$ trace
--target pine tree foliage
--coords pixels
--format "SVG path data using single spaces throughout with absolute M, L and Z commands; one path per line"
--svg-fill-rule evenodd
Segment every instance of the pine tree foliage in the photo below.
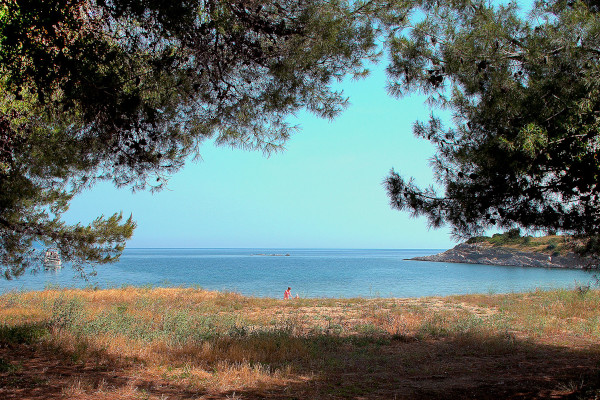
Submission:
M 598 3 L 590 1 L 538 1 L 528 17 L 515 3 L 493 5 L 486 1 L 452 1 L 421 1 L 414 10 L 406 27 L 394 29 L 393 21 L 389 21 L 390 31 L 387 43 L 391 59 L 388 69 L 391 94 L 398 96 L 417 91 L 427 94 L 431 103 L 453 114 L 452 126 L 445 126 L 439 117 L 434 116 L 427 122 L 417 122 L 414 126 L 415 135 L 430 141 L 436 149 L 432 164 L 439 186 L 421 189 L 412 178 L 406 178 L 392 170 L 385 184 L 393 207 L 427 217 L 432 227 L 449 224 L 457 237 L 474 236 L 491 227 L 503 228 L 520 227 L 536 231 L 558 230 L 570 234 L 595 235 L 600 232 L 600 19 Z
M 313 0 L 250 0 L 242 1 L 196 0 L 167 1 L 149 0 L 6 0 L 0 6 L 0 264 L 7 279 L 35 265 L 36 244 L 58 246 L 63 260 L 79 265 L 116 261 L 136 225 L 131 218 L 125 220 L 120 214 L 99 218 L 87 226 L 65 224 L 61 219 L 73 196 L 102 179 L 135 189 L 161 189 L 169 175 L 181 168 L 188 158 L 199 155 L 200 145 L 209 138 L 220 144 L 271 153 L 281 148 L 295 128 L 287 124 L 285 117 L 303 108 L 325 118 L 332 118 L 347 104 L 344 95 L 331 89 L 332 82 L 349 74 L 362 75 L 364 61 L 375 56 L 375 30 L 366 17 L 355 18 L 360 2 Z

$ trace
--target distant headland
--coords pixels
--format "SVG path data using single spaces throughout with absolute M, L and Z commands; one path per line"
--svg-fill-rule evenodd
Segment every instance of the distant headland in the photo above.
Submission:
M 442 253 L 412 258 L 411 260 L 441 262 L 476 264 L 507 266 L 582 269 L 591 268 L 594 264 L 594 258 L 580 255 L 583 243 L 569 236 L 551 235 L 541 237 L 521 236 L 519 230 L 512 230 L 502 234 L 496 234 L 491 237 L 482 236 L 472 238 Z

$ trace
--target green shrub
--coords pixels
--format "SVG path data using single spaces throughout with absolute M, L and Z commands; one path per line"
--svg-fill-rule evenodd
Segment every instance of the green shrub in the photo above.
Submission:
M 596 255 L 600 254 L 600 235 L 594 235 L 596 236 L 591 236 L 584 239 L 583 242 L 584 244 L 575 246 L 575 250 L 579 255 L 583 256 Z
M 162 334 L 152 327 L 153 326 L 142 319 L 128 313 L 126 304 L 119 304 L 111 309 L 101 312 L 81 327 L 81 332 L 89 335 L 100 334 L 122 335 L 131 339 L 151 342 Z
M 0 359 L 0 373 L 13 373 L 21 369 L 17 366 L 1 358 Z
M 504 234 L 504 236 L 508 239 L 516 239 L 521 237 L 521 232 L 519 228 L 513 228 L 515 229 L 511 229 Z
M 52 306 L 50 321 L 51 326 L 59 329 L 70 328 L 84 324 L 84 308 L 83 301 L 79 298 L 66 298 L 61 296 L 55 300 Z
M 48 329 L 44 324 L 36 323 L 31 323 L 27 324 L 14 326 L 0 325 L 0 346 L 8 344 L 33 344 L 48 333 Z
M 476 237 L 472 237 L 468 239 L 466 243 L 469 244 L 474 244 L 488 241 L 490 238 L 487 236 L 478 236 Z
M 521 241 L 521 232 L 519 228 L 514 228 L 502 234 L 494 234 L 490 240 L 489 238 L 489 242 L 495 245 L 502 245 L 510 243 L 516 243 Z

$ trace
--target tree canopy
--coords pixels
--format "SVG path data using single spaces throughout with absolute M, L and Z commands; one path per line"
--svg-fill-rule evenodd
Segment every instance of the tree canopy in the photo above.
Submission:
M 446 127 L 439 116 L 415 123 L 414 134 L 430 141 L 437 149 L 432 164 L 439 186 L 423 188 L 392 170 L 385 184 L 393 207 L 427 217 L 433 227 L 450 224 L 456 237 L 476 235 L 491 227 L 549 230 L 588 235 L 600 235 L 599 157 L 600 89 L 600 6 L 592 0 L 539 0 L 528 17 L 513 3 L 495 5 L 483 0 L 360 1 L 328 0 L 182 0 L 174 3 L 155 0 L 7 0 L 0 4 L 0 270 L 7 279 L 39 264 L 39 245 L 58 247 L 63 260 L 76 266 L 116 261 L 133 232 L 136 222 L 119 214 L 98 217 L 91 225 L 68 225 L 61 219 L 74 195 L 104 179 L 134 189 L 161 189 L 168 177 L 199 152 L 204 141 L 268 153 L 280 150 L 294 129 L 285 118 L 302 108 L 331 119 L 347 104 L 343 94 L 332 90 L 332 83 L 350 74 L 364 75 L 364 62 L 378 58 L 380 38 L 390 57 L 388 69 L 390 95 L 400 97 L 417 91 L 427 94 L 432 104 L 453 113 L 453 123 Z
M 436 149 L 432 164 L 439 187 L 420 188 L 414 181 L 392 170 L 385 183 L 393 207 L 427 217 L 432 227 L 449 224 L 458 238 L 476 235 L 489 228 L 522 228 L 541 231 L 556 230 L 571 234 L 594 235 L 600 233 L 600 20 L 598 3 L 590 1 L 537 1 L 529 16 L 514 3 L 494 5 L 486 1 L 423 1 L 414 9 L 411 21 L 404 29 L 391 30 L 387 43 L 391 59 L 388 69 L 391 95 L 400 96 L 416 91 L 426 93 L 433 104 L 452 113 L 454 123 L 446 127 L 441 119 L 433 114 L 429 121 L 414 124 L 414 134 L 430 141 Z
M 10 0 L 0 3 L 0 244 L 0 270 L 8 279 L 39 263 L 39 254 L 34 250 L 40 245 L 58 247 L 63 260 L 77 266 L 116 261 L 136 226 L 133 220 L 118 214 L 108 217 L 101 216 L 89 225 L 67 225 L 61 218 L 73 196 L 100 180 L 111 180 L 115 185 L 141 189 L 160 189 L 168 177 L 199 151 L 199 145 L 210 137 L 218 144 L 271 153 L 281 148 L 295 127 L 287 125 L 285 117 L 302 108 L 330 119 L 344 107 L 347 99 L 331 88 L 332 82 L 349 74 L 361 75 L 364 62 L 376 55 L 375 28 L 363 18 L 355 18 L 357 3 L 318 0 L 240 1 L 202 0 L 163 1 L 145 0 Z

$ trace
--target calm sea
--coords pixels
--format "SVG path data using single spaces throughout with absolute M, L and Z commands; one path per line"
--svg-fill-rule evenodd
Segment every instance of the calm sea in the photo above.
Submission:
M 101 288 L 120 287 L 125 285 L 202 287 L 210 290 L 233 291 L 247 295 L 263 297 L 282 297 L 284 290 L 290 285 L 293 294 L 302 297 L 414 297 L 474 293 L 503 293 L 525 291 L 537 288 L 568 288 L 587 283 L 592 279 L 591 274 L 578 270 L 561 270 L 410 261 L 408 258 L 437 253 L 443 250 L 409 250 L 269 249 L 126 249 L 119 263 L 97 267 L 97 275 L 86 281 L 76 277 L 73 270 L 66 267 L 59 271 L 25 275 L 14 281 L 0 280 L 0 293 L 12 290 L 39 290 L 52 286 L 71 287 L 97 286 Z

